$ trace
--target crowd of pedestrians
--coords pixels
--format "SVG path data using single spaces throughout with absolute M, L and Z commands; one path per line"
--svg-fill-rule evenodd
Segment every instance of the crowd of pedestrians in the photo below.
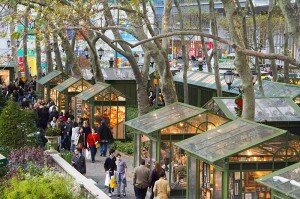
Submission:
M 95 163 L 95 157 L 98 151 L 100 156 L 106 157 L 103 166 L 106 173 L 105 185 L 108 187 L 109 196 L 115 195 L 118 197 L 126 197 L 127 177 L 128 170 L 126 162 L 122 158 L 120 153 L 115 154 L 115 149 L 109 149 L 109 154 L 106 158 L 109 144 L 113 142 L 113 136 L 109 126 L 110 118 L 105 110 L 95 127 L 90 126 L 89 121 L 81 118 L 77 120 L 67 111 L 60 111 L 53 101 L 47 101 L 43 99 L 38 99 L 35 93 L 36 89 L 36 79 L 35 77 L 30 81 L 24 81 L 21 79 L 17 79 L 2 89 L 2 95 L 6 98 L 12 97 L 24 109 L 30 109 L 36 111 L 38 118 L 36 123 L 39 130 L 37 133 L 40 141 L 40 146 L 45 147 L 47 140 L 45 134 L 47 128 L 55 128 L 59 129 L 58 151 L 70 151 L 73 155 L 71 161 L 72 166 L 82 174 L 86 175 L 86 159 L 90 156 L 91 163 Z M 148 189 L 151 193 L 150 198 L 164 199 L 168 198 L 170 191 L 170 187 L 166 178 L 165 172 L 157 161 L 152 171 L 146 166 L 144 159 L 141 159 L 140 166 L 134 169 L 134 173 L 133 182 L 136 199 L 145 199 Z

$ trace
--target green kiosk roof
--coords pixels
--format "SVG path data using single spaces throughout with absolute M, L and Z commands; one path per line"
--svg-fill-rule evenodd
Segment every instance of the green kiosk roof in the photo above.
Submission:
M 37 79 L 37 83 L 44 85 L 45 84 L 53 79 L 58 76 L 62 74 L 62 71 L 54 70 L 48 74 L 47 75 L 43 77 L 38 80 Z
M 289 84 L 269 81 L 262 80 L 265 94 L 266 97 L 289 97 L 294 98 L 300 95 L 300 86 Z M 188 85 L 189 84 L 193 85 L 212 89 L 216 89 L 215 79 L 214 74 L 205 72 L 195 71 L 188 71 L 187 76 Z M 228 87 L 224 79 L 223 74 L 221 74 L 220 77 L 221 81 L 222 91 L 231 93 L 235 93 L 238 94 L 238 91 L 232 90 L 228 90 Z M 179 73 L 173 77 L 174 81 L 183 83 L 183 72 L 181 72 Z M 255 91 L 255 95 L 258 97 L 262 97 L 262 96 L 259 91 L 258 85 L 257 83 L 254 87 Z M 241 85 L 241 81 L 239 78 L 235 78 L 234 82 L 233 82 L 232 86 L 239 86 Z
M 258 182 L 285 195 L 296 199 L 300 198 L 300 162 L 295 164 L 294 164 L 283 169 L 274 172 L 261 178 L 256 180 Z
M 81 78 L 69 77 L 71 78 L 69 78 L 63 82 L 54 87 L 53 89 L 59 91 L 57 92 L 61 92 L 65 90 L 66 89 L 67 89 L 74 84 L 81 80 Z
M 114 88 L 109 84 L 108 84 L 101 82 L 97 82 L 96 84 L 75 96 L 77 98 L 79 98 L 83 100 L 84 101 L 86 101 L 90 99 L 103 92 L 106 92 L 108 88 L 110 91 L 118 94 L 118 95 L 123 97 L 126 98 L 126 96 L 116 89 Z
M 174 144 L 201 159 L 209 163 L 214 164 L 218 161 L 235 154 L 258 145 L 263 143 L 271 139 L 286 133 L 287 131 L 276 128 L 254 122 L 243 119 L 237 119 L 233 121 L 225 124 L 216 128 L 184 140 Z
M 0 168 L 6 165 L 8 162 L 7 158 L 5 157 L 1 154 L 0 155 Z
M 259 98 L 255 99 L 255 121 L 259 122 L 264 121 L 300 121 L 300 107 L 296 105 L 292 99 L 288 97 L 277 97 L 275 98 Z M 232 120 L 238 118 L 235 111 L 236 104 L 235 103 L 235 98 L 226 98 L 214 97 L 213 100 L 218 106 L 225 115 Z
M 133 119 L 124 123 L 124 124 L 140 131 L 145 134 L 149 134 L 162 129 L 186 120 L 189 119 L 206 111 L 205 109 L 200 108 L 189 105 L 182 103 L 177 102 L 172 104 L 151 112 Z

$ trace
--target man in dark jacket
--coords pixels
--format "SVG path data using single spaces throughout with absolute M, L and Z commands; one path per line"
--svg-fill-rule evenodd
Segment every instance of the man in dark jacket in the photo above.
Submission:
M 86 165 L 84 156 L 82 156 L 82 149 L 78 148 L 75 151 L 75 155 L 73 156 L 71 162 L 72 160 L 72 166 L 74 166 L 74 168 L 82 174 L 85 174 L 86 172 Z
M 104 168 L 107 173 L 109 173 L 110 179 L 112 175 L 113 177 L 114 175 L 114 174 L 117 168 L 116 163 L 115 151 L 114 149 L 110 149 L 109 153 L 109 157 L 107 157 L 104 164 Z M 109 192 L 108 196 L 112 196 L 112 192 L 114 191 L 114 188 L 111 188 L 109 185 Z
M 103 119 L 101 122 L 101 126 L 96 128 L 96 132 L 98 132 L 100 137 L 100 156 L 102 156 L 106 157 L 107 151 L 107 149 L 108 143 L 112 143 L 114 138 L 113 137 L 112 133 L 110 129 L 107 125 L 105 121 Z
M 57 120 L 59 116 L 58 110 L 57 112 L 56 107 L 53 107 L 52 110 L 51 114 L 50 112 L 48 123 L 49 121 L 50 123 L 54 116 Z

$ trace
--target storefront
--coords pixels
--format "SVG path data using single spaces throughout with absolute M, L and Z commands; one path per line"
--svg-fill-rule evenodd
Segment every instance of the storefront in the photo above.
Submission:
M 176 142 L 180 141 L 214 128 L 228 122 L 228 119 L 208 112 L 204 109 L 177 102 L 133 119 L 124 123 L 127 126 L 136 129 L 135 134 L 135 146 L 134 161 L 134 166 L 138 166 L 141 159 L 145 159 L 148 165 L 152 170 L 154 161 L 159 161 L 165 170 L 172 189 L 171 195 L 185 195 L 187 187 L 188 172 L 186 167 L 187 163 L 187 157 L 186 153 L 175 145 Z
M 257 180 L 256 181 L 261 184 L 265 186 L 266 186 L 272 190 L 272 199 L 299 199 L 300 197 L 300 163 L 297 163 L 290 166 L 280 170 L 276 171 Z
M 189 89 L 189 104 L 200 107 L 204 106 L 213 97 L 217 96 L 216 88 L 215 75 L 211 73 L 196 71 L 188 71 L 187 76 L 188 85 Z M 254 86 L 255 97 L 289 97 L 295 101 L 299 101 L 300 93 L 300 86 L 270 81 L 262 80 L 264 92 L 264 96 L 259 92 L 258 84 L 257 82 Z M 183 73 L 181 72 L 173 77 L 175 84 L 177 95 L 179 101 L 183 101 Z M 233 97 L 238 95 L 240 93 L 236 90 L 228 90 L 228 86 L 225 81 L 223 75 L 220 76 L 221 82 L 222 91 L 224 97 Z M 237 87 L 242 85 L 240 79 L 236 78 L 230 87 Z
M 124 129 L 124 125 L 126 113 L 126 99 L 125 95 L 120 92 L 110 85 L 102 82 L 97 82 L 97 83 L 79 94 L 75 96 L 75 118 L 82 118 L 89 121 L 92 126 L 100 123 L 103 118 L 107 120 L 112 131 L 112 133 L 115 139 L 125 139 Z
M 67 79 L 68 79 L 68 75 L 64 74 L 62 71 L 54 70 L 53 71 L 38 80 L 37 79 L 37 83 L 42 85 L 43 86 L 42 95 L 46 100 L 51 100 L 49 99 L 55 100 L 56 98 L 56 93 L 53 89 L 55 86 L 61 83 Z
M 283 130 L 243 119 L 238 119 L 201 134 L 174 144 L 188 154 L 188 169 L 189 173 L 187 198 L 192 199 L 202 198 L 207 199 L 271 199 L 271 190 L 255 181 L 255 180 L 274 171 L 296 163 L 300 160 L 300 138 Z
M 14 66 L 10 65 L 6 66 L 0 66 L 0 83 L 4 86 L 8 86 L 10 82 L 12 82 L 14 79 Z
M 88 88 L 92 86 L 91 84 L 82 78 L 79 78 L 71 77 L 59 84 L 55 87 L 53 89 L 55 93 L 55 97 L 56 98 L 52 99 L 58 107 L 59 111 L 69 111 L 70 114 L 74 114 L 75 108 L 75 96 Z
M 297 135 L 300 135 L 299 128 L 300 130 L 300 108 L 291 98 L 287 97 L 274 97 L 270 98 L 255 98 L 255 121 L 261 123 L 279 128 L 284 129 L 288 131 Z M 206 104 L 205 108 L 213 112 L 213 113 L 221 115 L 228 118 L 232 120 L 238 118 L 237 109 L 240 109 L 242 104 L 242 98 L 241 100 L 241 104 L 234 98 L 214 97 L 211 101 Z

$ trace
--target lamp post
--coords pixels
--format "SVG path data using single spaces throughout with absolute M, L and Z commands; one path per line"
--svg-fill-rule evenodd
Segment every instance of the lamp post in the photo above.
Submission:
M 99 59 L 101 60 L 104 53 L 104 49 L 102 49 L 101 46 L 98 50 Z
M 235 74 L 231 71 L 233 70 L 229 70 L 227 71 L 222 75 L 224 75 L 224 79 L 226 83 L 228 86 L 228 90 L 238 90 L 241 94 L 242 92 L 240 88 L 240 86 L 235 87 L 231 86 L 234 80 Z M 252 81 L 253 85 L 255 84 L 258 78 L 258 73 L 254 70 L 251 71 L 252 77 Z
M 154 61 L 152 57 L 151 56 L 150 63 L 151 68 L 153 68 L 154 64 Z
M 89 55 L 88 48 L 87 46 L 84 50 L 84 54 L 87 59 L 89 58 Z
M 9 40 L 7 40 L 7 47 L 10 48 L 11 46 L 11 41 Z
M 109 65 L 111 65 L 108 67 L 113 68 L 114 62 L 114 60 L 112 56 L 109 61 Z

